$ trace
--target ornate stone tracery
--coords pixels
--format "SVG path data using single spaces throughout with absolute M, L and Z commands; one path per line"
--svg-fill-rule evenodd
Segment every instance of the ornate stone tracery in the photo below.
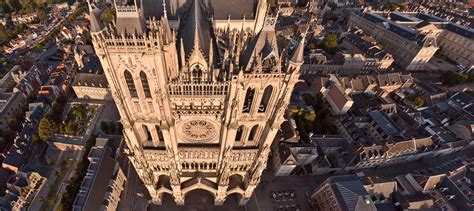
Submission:
M 217 130 L 216 126 L 208 121 L 204 120 L 191 120 L 183 123 L 181 127 L 182 136 L 186 141 L 194 143 L 205 143 L 210 141 L 216 137 L 217 135 Z
M 117 25 L 106 29 L 100 28 L 100 24 L 93 21 L 95 16 L 91 19 L 93 43 L 96 51 L 101 54 L 100 59 L 119 111 L 124 128 L 124 135 L 130 152 L 128 156 L 136 168 L 140 177 L 145 183 L 154 202 L 160 203 L 165 193 L 172 194 L 177 204 L 184 204 L 186 193 L 196 189 L 203 189 L 212 193 L 216 204 L 222 204 L 228 195 L 235 193 L 241 194 L 240 204 L 245 204 L 258 184 L 262 172 L 266 165 L 268 154 L 268 147 L 274 139 L 276 132 L 271 125 L 279 125 L 283 117 L 282 113 L 297 77 L 300 64 L 295 61 L 288 61 L 289 56 L 283 56 L 277 45 L 274 29 L 276 21 L 276 17 L 270 17 L 264 22 L 267 5 L 266 1 L 260 0 L 255 12 L 256 20 L 244 18 L 239 26 L 229 22 L 224 26 L 221 20 L 210 20 L 207 16 L 208 8 L 198 0 L 188 0 L 185 18 L 179 27 L 173 28 L 169 25 L 165 12 L 161 20 L 150 19 L 147 31 L 143 26 L 138 27 L 135 34 L 129 34 L 119 29 L 122 12 L 140 17 L 140 9 L 133 6 L 124 7 L 117 4 Z M 228 191 L 231 176 L 240 178 L 239 184 L 232 184 L 232 188 Z M 249 87 L 254 90 L 251 95 L 245 96 Z M 124 76 L 125 69 L 129 70 L 132 77 Z M 295 51 L 294 55 L 302 56 L 302 52 Z M 140 76 L 140 71 L 144 71 L 145 75 Z M 267 86 L 270 91 L 264 92 Z

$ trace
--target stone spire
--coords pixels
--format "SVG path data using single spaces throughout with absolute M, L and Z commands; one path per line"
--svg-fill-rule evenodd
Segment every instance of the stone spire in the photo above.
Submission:
M 306 33 L 303 33 L 302 37 L 298 45 L 293 52 L 293 54 L 290 60 L 290 62 L 297 64 L 303 64 L 304 60 L 303 58 L 304 54 L 305 40 Z
M 166 20 L 167 19 L 167 15 L 166 4 L 165 0 L 162 0 L 163 12 L 163 16 Z
M 184 44 L 184 52 L 187 59 L 193 51 L 199 50 L 202 54 L 206 56 L 209 54 L 211 35 L 211 27 L 208 20 L 205 15 L 201 4 L 199 0 L 193 0 L 188 11 L 185 21 L 184 25 L 180 34 L 183 40 Z
M 88 2 L 90 17 L 90 29 L 92 33 L 98 32 L 102 30 L 104 25 L 102 23 L 100 20 L 100 16 L 102 12 L 96 5 L 92 6 L 92 4 L 89 0 Z

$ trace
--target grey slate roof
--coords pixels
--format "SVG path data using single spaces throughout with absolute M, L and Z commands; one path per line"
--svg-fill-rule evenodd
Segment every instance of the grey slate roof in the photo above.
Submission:
M 121 33 L 125 33 L 129 34 L 136 33 L 136 32 L 141 33 L 144 31 L 143 28 L 143 22 L 139 19 L 141 18 L 122 17 L 117 17 L 116 25 L 116 29 Z
M 368 196 L 369 194 L 363 186 L 360 180 L 354 175 L 344 175 L 342 176 L 335 176 L 328 179 L 331 185 L 332 192 L 335 194 L 337 202 L 343 210 L 347 210 L 351 211 L 360 210 L 370 211 L 371 210 L 375 211 L 376 209 L 375 205 Z
M 253 37 L 249 44 L 243 52 L 240 58 L 240 63 L 242 66 L 244 71 L 249 71 L 251 67 L 255 64 L 257 56 L 258 55 L 263 59 L 268 57 L 272 54 L 277 58 L 279 58 L 277 41 L 276 37 L 275 30 L 268 27 L 264 27 L 255 37 Z
M 184 47 L 184 51 L 186 58 L 192 53 L 193 49 L 199 49 L 203 54 L 206 58 L 209 54 L 211 37 L 211 27 L 207 18 L 203 10 L 203 6 L 200 0 L 193 0 L 191 5 L 188 11 L 184 24 L 180 33 L 183 41 Z
M 230 19 L 241 19 L 245 15 L 246 19 L 251 19 L 255 18 L 255 13 L 258 2 L 258 0 L 198 0 L 204 3 L 207 9 L 204 11 L 217 20 L 227 20 L 230 15 Z M 165 0 L 168 19 L 173 20 L 177 20 L 181 16 L 185 14 L 187 6 L 190 5 L 192 0 Z M 163 16 L 164 12 L 164 9 L 162 4 L 162 0 L 142 0 L 142 10 L 144 13 L 144 18 L 147 19 L 150 17 L 154 17 L 158 18 Z
M 385 114 L 379 110 L 369 112 L 369 115 L 383 131 L 386 134 L 391 136 L 395 138 L 399 138 L 403 139 L 405 138 L 403 134 L 402 134 L 400 130 L 393 121 L 392 119 L 391 119 Z
M 295 63 L 302 64 L 304 62 L 303 55 L 304 57 L 305 40 L 305 36 L 303 36 L 300 41 L 298 45 L 293 52 L 293 54 L 290 60 L 290 61 Z
M 350 33 L 342 38 L 348 41 L 354 45 L 366 55 L 364 56 L 369 56 L 374 58 L 378 58 L 380 59 L 384 58 L 387 53 L 386 51 L 379 48 L 375 45 L 363 39 L 359 36 L 355 34 L 351 33 Z
M 93 7 L 95 8 L 88 7 L 91 9 L 90 13 L 90 26 L 91 32 L 97 32 L 101 31 L 103 27 L 103 23 L 100 20 L 100 16 L 102 12 L 98 7 Z

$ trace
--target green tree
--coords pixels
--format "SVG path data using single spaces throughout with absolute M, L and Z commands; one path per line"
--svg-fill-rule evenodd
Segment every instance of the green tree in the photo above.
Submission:
M 37 17 L 40 21 L 48 19 L 47 18 L 47 13 L 48 13 L 46 8 L 42 6 L 41 7 L 37 7 L 35 10 L 36 16 L 37 14 Z
M 414 103 L 415 107 L 422 107 L 424 105 L 424 101 L 423 98 L 418 96 L 419 97 L 417 97 L 414 99 Z
M 5 129 L 0 131 L 1 136 L 6 142 L 12 144 L 16 136 L 14 132 L 10 129 Z
M 123 126 L 121 122 L 117 122 L 117 130 L 116 128 L 117 132 L 117 133 L 121 134 L 123 131 Z
M 38 134 L 38 132 L 34 132 L 36 133 L 33 133 L 32 137 L 32 141 L 35 142 L 40 141 L 41 140 Z
M 444 85 L 451 86 L 464 83 L 470 78 L 468 77 L 470 76 L 459 73 L 451 71 L 446 71 L 441 75 L 441 79 Z
M 327 52 L 330 53 L 335 53 L 337 48 L 337 39 L 338 39 L 336 34 L 327 34 L 324 38 L 321 43 L 321 48 Z
M 112 134 L 116 132 L 116 128 L 117 128 L 114 122 L 110 122 L 109 127 L 110 134 L 111 132 Z
M 73 106 L 73 111 L 76 116 L 80 119 L 84 119 L 85 117 L 85 115 L 87 111 L 87 109 L 85 105 L 79 105 L 74 107 Z
M 47 117 L 43 117 L 40 121 L 38 129 L 38 133 L 41 140 L 46 140 L 53 136 L 52 135 L 56 133 L 58 129 L 58 126 L 55 121 L 51 118 Z
M 115 10 L 111 9 L 109 9 L 105 10 L 100 16 L 100 19 L 102 22 L 111 23 L 115 20 L 116 14 L 115 15 Z
M 18 131 L 21 130 L 22 126 L 22 125 L 16 118 L 12 118 L 8 120 L 8 125 L 10 129 L 14 131 Z
M 8 41 L 9 39 L 9 35 L 8 35 L 6 27 L 2 24 L 0 24 L 0 41 Z
M 109 123 L 105 121 L 101 121 L 100 126 L 100 128 L 103 132 L 108 133 L 109 129 Z
M 71 121 L 66 124 L 64 129 L 66 134 L 71 135 L 76 135 L 78 127 L 78 125 L 72 121 Z

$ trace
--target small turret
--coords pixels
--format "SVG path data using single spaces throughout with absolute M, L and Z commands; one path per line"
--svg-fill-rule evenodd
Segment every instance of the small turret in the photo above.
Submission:
M 90 29 L 92 33 L 94 33 L 102 31 L 104 27 L 103 23 L 100 20 L 100 16 L 102 12 L 97 6 L 93 5 L 92 4 L 89 0 L 88 2 L 90 15 Z
M 293 54 L 290 60 L 291 63 L 298 64 L 300 65 L 304 63 L 304 57 L 303 59 L 304 54 L 304 50 L 305 34 L 307 33 L 304 33 L 298 45 L 293 52 Z

